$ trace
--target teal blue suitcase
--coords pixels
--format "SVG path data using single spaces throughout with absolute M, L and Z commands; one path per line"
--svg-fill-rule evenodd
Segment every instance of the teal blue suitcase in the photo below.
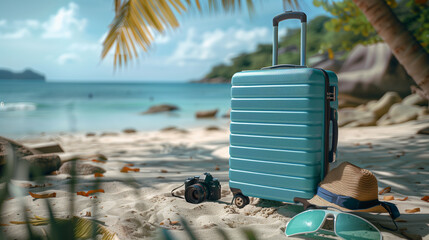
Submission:
M 307 198 L 312 198 L 316 191 L 318 183 L 323 179 L 329 168 L 329 162 L 334 161 L 338 136 L 337 113 L 338 104 L 337 99 L 337 90 L 338 80 L 335 73 L 321 69 L 309 68 L 305 66 L 306 50 L 306 15 L 301 12 L 286 12 L 277 16 L 273 20 L 274 31 L 273 54 L 273 66 L 259 70 L 243 71 L 235 74 L 232 79 L 231 97 L 230 134 L 229 186 L 234 195 L 234 203 L 241 208 L 249 203 L 249 196 L 285 202 L 293 202 L 294 197 Z M 301 19 L 301 65 L 277 65 L 278 53 L 278 23 L 287 19 Z

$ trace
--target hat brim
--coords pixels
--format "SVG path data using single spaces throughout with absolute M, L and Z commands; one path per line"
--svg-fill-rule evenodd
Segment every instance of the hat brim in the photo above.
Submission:
M 322 198 L 317 195 L 312 198 L 313 199 L 308 200 L 308 202 L 314 205 L 319 206 L 333 207 L 338 209 L 342 211 L 349 212 L 366 212 L 383 213 L 387 213 L 387 210 L 383 207 L 381 205 L 377 205 L 373 207 L 365 209 L 361 209 L 353 210 L 342 207 L 330 202 L 329 202 Z

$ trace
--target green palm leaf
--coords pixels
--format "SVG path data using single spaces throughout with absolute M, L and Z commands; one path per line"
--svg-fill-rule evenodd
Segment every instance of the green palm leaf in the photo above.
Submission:
M 55 218 L 53 221 L 57 224 L 71 225 L 74 226 L 74 237 L 78 239 L 88 239 L 92 237 L 93 229 L 94 225 L 96 227 L 95 232 L 102 235 L 102 240 L 111 240 L 115 239 L 115 233 L 110 232 L 107 228 L 102 225 L 94 220 L 82 218 L 75 216 L 71 219 L 67 219 Z M 43 218 L 38 216 L 34 216 L 34 218 L 30 218 L 29 221 L 12 221 L 9 223 L 16 224 L 30 224 L 34 226 L 48 225 L 52 221 L 48 218 Z
M 107 35 L 103 43 L 103 48 L 101 56 L 103 60 L 112 49 L 114 56 L 114 67 L 125 65 L 134 58 L 138 57 L 138 46 L 144 51 L 148 50 L 153 42 L 155 33 L 159 33 L 163 34 L 168 29 L 174 29 L 180 26 L 176 16 L 196 8 L 200 13 L 205 6 L 212 11 L 217 11 L 221 9 L 226 12 L 234 12 L 237 8 L 241 10 L 243 0 L 207 0 L 206 5 L 202 5 L 199 0 L 114 0 L 115 8 L 115 18 L 111 24 Z M 298 7 L 298 0 L 283 0 L 284 6 Z M 254 9 L 254 0 L 245 0 L 250 14 Z

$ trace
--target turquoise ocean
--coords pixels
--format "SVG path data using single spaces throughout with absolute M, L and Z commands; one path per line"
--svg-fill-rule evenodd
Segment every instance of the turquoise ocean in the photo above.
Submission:
M 13 137 L 21 137 L 32 136 L 44 133 L 51 134 L 66 132 L 74 133 L 120 131 L 126 128 L 133 128 L 140 131 L 158 130 L 168 126 L 175 126 L 181 128 L 197 127 L 211 125 L 227 125 L 228 119 L 220 117 L 230 109 L 230 84 L 167 83 L 95 83 L 61 82 L 49 82 L 26 80 L 1 80 L 0 85 L 0 136 Z M 174 112 L 145 115 L 139 113 L 146 111 L 150 106 L 159 104 L 172 104 L 178 106 L 179 110 Z M 216 119 L 195 119 L 195 111 L 219 109 Z

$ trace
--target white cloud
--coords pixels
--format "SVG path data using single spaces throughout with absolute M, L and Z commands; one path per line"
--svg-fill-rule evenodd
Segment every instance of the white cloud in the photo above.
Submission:
M 23 29 L 19 29 L 14 32 L 2 34 L 0 34 L 0 38 L 7 39 L 19 39 L 24 37 L 30 34 L 30 32 L 25 28 L 21 28 Z
M 73 62 L 79 59 L 79 56 L 77 54 L 73 53 L 65 53 L 61 55 L 57 58 L 57 63 L 60 65 L 62 65 Z
M 39 21 L 31 19 L 29 19 L 25 21 L 25 25 L 29 27 L 30 28 L 36 29 L 40 27 L 40 25 L 41 25 Z
M 165 33 L 160 33 L 155 30 L 151 27 L 149 26 L 148 28 L 150 33 L 151 33 L 154 38 L 153 41 L 154 44 L 165 44 L 169 42 L 171 40 L 169 36 L 164 32 Z
M 43 23 L 42 26 L 45 31 L 42 36 L 44 38 L 70 38 L 75 31 L 83 31 L 88 21 L 84 18 L 80 19 L 77 18 L 78 5 L 72 2 L 67 6 L 69 7 L 64 7 L 60 8 L 56 14 L 50 17 L 48 21 Z
M 7 39 L 18 39 L 31 35 L 31 33 L 29 29 L 35 29 L 39 27 L 40 23 L 36 20 L 15 21 L 11 24 L 7 24 L 7 20 L 0 20 L 0 26 L 4 26 L 6 29 L 11 30 L 13 29 L 14 31 L 1 34 L 0 32 L 0 38 Z
M 266 28 L 261 27 L 247 30 L 245 29 L 230 28 L 226 30 L 217 29 L 213 31 L 207 31 L 201 34 L 197 34 L 196 29 L 192 28 L 188 30 L 186 39 L 178 43 L 177 47 L 170 58 L 169 58 L 171 62 L 182 66 L 191 61 L 205 61 L 222 60 L 226 62 L 232 57 L 241 52 L 248 52 L 254 50 L 258 43 L 271 41 L 271 36 L 270 31 Z

